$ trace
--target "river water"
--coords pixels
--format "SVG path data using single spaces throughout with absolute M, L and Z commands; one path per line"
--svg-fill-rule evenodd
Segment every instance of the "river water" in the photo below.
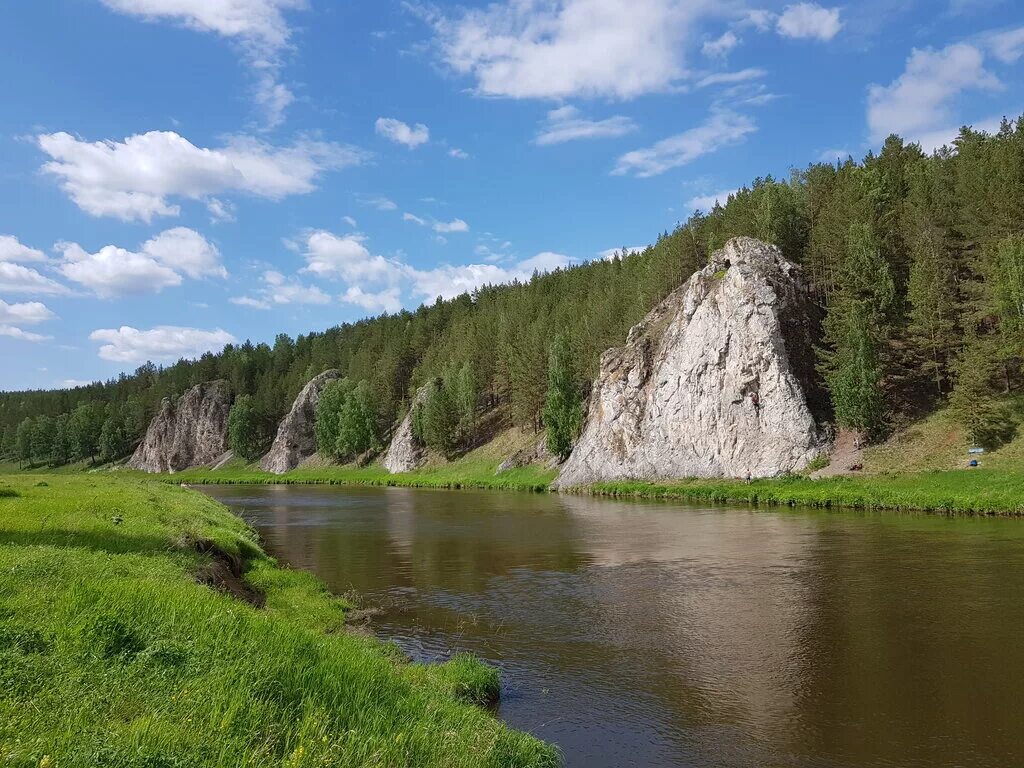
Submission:
M 760 511 L 515 493 L 291 486 L 205 487 L 258 529 L 270 552 L 293 567 L 311 570 L 339 594 L 355 589 L 366 605 L 384 608 L 373 624 L 380 637 L 394 640 L 416 659 L 442 659 L 456 650 L 469 650 L 502 669 L 503 687 L 499 715 L 510 724 L 561 746 L 567 766 L 848 767 L 1024 766 L 1024 521 L 802 511 Z

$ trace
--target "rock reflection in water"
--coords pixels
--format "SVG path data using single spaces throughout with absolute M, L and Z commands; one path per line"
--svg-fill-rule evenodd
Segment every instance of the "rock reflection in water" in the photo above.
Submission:
M 499 714 L 511 723 L 561 745 L 570 766 L 938 766 L 1024 765 L 1024 725 L 1015 712 L 1024 691 L 1024 527 L 1017 521 L 710 509 L 523 494 L 271 486 L 209 489 L 211 494 L 240 510 L 260 531 L 273 553 L 292 565 L 314 571 L 338 593 L 356 589 L 368 603 L 386 608 L 375 628 L 419 658 L 439 658 L 456 649 L 468 649 L 502 667 L 505 688 Z

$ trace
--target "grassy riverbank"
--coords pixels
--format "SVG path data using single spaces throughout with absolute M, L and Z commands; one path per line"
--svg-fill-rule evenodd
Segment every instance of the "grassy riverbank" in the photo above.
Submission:
M 407 665 L 389 646 L 344 631 L 346 603 L 330 595 L 311 575 L 280 568 L 260 550 L 252 532 L 223 506 L 194 492 L 123 475 L 90 474 L 60 476 L 28 474 L 0 477 L 0 764 L 16 766 L 365 766 L 547 766 L 557 764 L 554 750 L 531 737 L 511 730 L 468 701 L 486 700 L 497 691 L 495 671 L 466 656 L 440 666 Z

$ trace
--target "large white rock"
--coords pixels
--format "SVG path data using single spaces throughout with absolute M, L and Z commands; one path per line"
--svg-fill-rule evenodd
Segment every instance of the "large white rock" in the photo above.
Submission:
M 227 450 L 227 422 L 232 400 L 230 387 L 227 381 L 219 380 L 196 385 L 174 404 L 168 399 L 164 399 L 160 411 L 151 422 L 144 438 L 128 463 L 128 467 L 153 473 L 178 471 L 193 467 L 214 464 Z
M 260 467 L 265 471 L 281 475 L 298 467 L 302 461 L 316 452 L 315 425 L 315 412 L 320 396 L 327 384 L 341 377 L 340 371 L 331 369 L 320 374 L 308 382 L 297 396 L 289 412 L 281 422 L 269 451 L 261 460 Z
M 784 259 L 777 248 L 750 238 L 734 238 L 712 256 L 709 264 L 671 294 L 629 333 L 625 346 L 604 352 L 583 432 L 556 482 L 563 488 L 619 479 L 667 479 L 689 477 L 768 477 L 801 469 L 822 450 L 823 436 L 816 417 L 825 401 L 815 382 L 813 345 L 820 315 L 796 266 Z
M 417 468 L 423 463 L 424 455 L 423 447 L 414 436 L 412 420 L 415 408 L 425 400 L 428 391 L 427 387 L 422 387 L 417 391 L 409 410 L 395 431 L 386 453 L 381 463 L 387 471 L 392 474 L 412 471 Z

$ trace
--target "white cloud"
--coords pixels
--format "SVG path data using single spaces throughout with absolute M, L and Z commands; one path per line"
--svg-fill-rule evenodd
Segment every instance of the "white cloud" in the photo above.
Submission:
M 0 262 L 29 262 L 46 261 L 46 256 L 42 251 L 23 245 L 18 239 L 13 236 L 7 235 L 0 235 Z
M 331 303 L 331 297 L 318 287 L 305 285 L 295 280 L 287 278 L 279 272 L 271 270 L 264 272 L 262 278 L 266 287 L 262 290 L 263 295 L 271 302 L 278 305 L 295 304 L 307 304 L 322 305 Z
M 351 286 L 341 297 L 343 301 L 357 305 L 370 312 L 383 311 L 394 313 L 401 310 L 402 306 L 399 287 L 394 287 L 378 292 L 367 292 L 358 286 Z
M 234 304 L 262 310 L 268 310 L 272 307 L 269 301 L 248 296 L 237 296 L 235 297 L 230 297 L 228 301 Z
M 710 212 L 718 204 L 725 205 L 728 200 L 729 196 L 734 194 L 739 190 L 733 189 L 729 189 L 718 192 L 704 195 L 700 195 L 690 198 L 685 204 L 685 208 L 687 212 L 699 210 L 705 212 Z
M 435 232 L 443 234 L 454 233 L 463 233 L 469 231 L 469 225 L 461 219 L 457 218 L 449 222 L 436 222 L 431 226 Z
M 177 227 L 163 232 L 145 242 L 136 253 L 114 245 L 105 246 L 95 253 L 90 253 L 76 243 L 61 242 L 55 246 L 64 258 L 59 270 L 66 278 L 85 286 L 102 298 L 108 298 L 157 292 L 182 284 L 184 275 L 196 279 L 208 276 L 226 278 L 228 273 L 221 264 L 219 250 L 197 232 L 183 227 Z
M 709 0 L 504 0 L 450 19 L 435 15 L 430 18 L 438 34 L 443 59 L 455 72 L 474 77 L 478 94 L 514 98 L 631 97 L 668 89 L 687 75 L 682 49 L 699 17 L 720 12 L 720 8 Z
M 896 133 L 910 140 L 918 140 L 937 131 L 945 131 L 953 120 L 952 101 L 963 91 L 974 89 L 994 89 L 999 87 L 999 81 L 983 67 L 983 54 L 976 47 L 958 42 L 939 51 L 914 49 L 907 61 L 905 71 L 888 86 L 874 85 L 869 86 L 867 119 L 871 139 L 876 142 L 883 140 L 891 133 Z
M 749 134 L 757 130 L 751 118 L 726 110 L 715 110 L 703 124 L 684 132 L 660 141 L 648 148 L 631 151 L 620 157 L 613 171 L 615 175 L 633 174 L 642 178 L 654 176 L 688 163 L 700 157 L 741 141 Z
M 931 152 L 945 146 L 951 146 L 960 133 L 961 125 L 952 125 L 923 133 L 915 137 L 914 141 L 920 145 L 923 151 Z M 993 116 L 982 120 L 970 122 L 971 127 L 977 131 L 982 131 L 992 134 L 997 133 L 1003 120 L 1002 116 Z
M 201 235 L 193 230 L 183 227 L 177 227 L 162 232 L 142 245 L 142 252 L 176 271 L 194 279 L 213 277 L 228 278 L 228 272 L 221 263 L 219 250 Z
M 96 382 L 87 380 L 71 379 L 65 379 L 59 382 L 59 386 L 63 389 L 71 389 L 88 386 Z
M 590 120 L 582 117 L 578 109 L 571 106 L 566 106 L 549 111 L 534 141 L 537 145 L 546 146 L 581 139 L 620 137 L 636 130 L 637 126 L 631 119 L 625 116 L 615 116 L 601 120 Z
M 149 222 L 156 216 L 178 216 L 181 208 L 169 198 L 198 200 L 226 192 L 237 192 L 272 200 L 313 191 L 317 179 L 326 171 L 357 164 L 364 159 L 364 153 L 354 148 L 333 143 L 303 139 L 288 147 L 273 146 L 252 137 L 235 137 L 226 146 L 215 149 L 197 147 L 175 132 L 155 131 L 128 137 L 122 141 L 88 142 L 63 132 L 37 136 L 38 145 L 52 159 L 43 165 L 43 170 L 59 178 L 63 189 L 78 206 L 92 215 Z
M 853 154 L 845 148 L 835 148 L 822 151 L 819 155 L 818 160 L 823 163 L 833 163 L 846 161 L 845 160 Z
M 68 288 L 45 276 L 33 269 L 22 265 L 5 262 L 0 262 L 0 292 L 42 295 L 64 295 L 71 292 Z
M 384 280 L 395 273 L 395 266 L 382 256 L 371 254 L 365 245 L 365 237 L 356 234 L 341 236 L 321 229 L 307 234 L 305 256 L 307 264 L 303 271 L 323 278 L 340 278 L 351 283 Z
M 824 8 L 814 3 L 804 2 L 787 6 L 777 20 L 776 29 L 780 35 L 792 38 L 808 38 L 829 41 L 839 32 L 842 26 L 839 8 Z
M 420 226 L 426 226 L 427 222 L 422 218 L 411 213 L 405 212 L 407 213 L 403 213 L 403 221 L 411 222 L 416 224 Z
M 52 339 L 52 336 L 45 335 L 27 331 L 15 326 L 0 324 L 0 336 L 9 337 L 25 341 L 36 342 L 46 341 Z
M 254 99 L 264 113 L 267 127 L 274 128 L 284 120 L 284 112 L 294 98 L 290 90 L 278 81 L 281 52 L 288 47 L 292 33 L 282 12 L 289 10 L 301 10 L 307 7 L 307 0 L 101 0 L 109 9 L 149 21 L 167 20 L 197 31 L 216 34 L 238 43 L 243 59 L 255 75 Z
M 382 117 L 377 119 L 375 126 L 376 133 L 389 140 L 413 149 L 429 141 L 429 130 L 426 125 L 418 123 L 414 126 L 393 118 L 386 118 Z
M 535 270 L 542 272 L 549 272 L 558 269 L 563 269 L 569 266 L 572 260 L 566 255 L 555 252 L 546 251 L 539 253 L 532 257 L 519 262 L 517 266 L 518 270 L 531 273 Z
M 715 73 L 704 77 L 699 80 L 696 85 L 700 88 L 723 84 L 734 85 L 738 83 L 744 83 L 754 79 L 762 78 L 767 74 L 765 70 L 757 68 L 746 68 L 746 69 L 730 72 Z
M 43 304 L 39 302 L 13 303 L 8 303 L 0 299 L 0 324 L 34 325 L 54 319 L 56 315 Z
M 342 221 L 352 228 L 358 227 L 357 220 L 350 216 L 345 215 L 342 219 Z
M 1024 54 L 1024 27 L 992 34 L 988 39 L 988 44 L 993 55 L 1003 63 L 1012 64 L 1019 60 Z
M 713 58 L 719 58 L 727 56 L 740 42 L 738 37 L 730 30 L 728 30 L 719 37 L 713 40 L 709 40 L 704 42 L 701 49 L 704 55 Z
M 451 148 L 448 152 L 449 157 L 462 160 L 469 159 L 470 155 L 465 151 L 459 148 Z
M 381 196 L 369 196 L 359 198 L 362 204 L 376 209 L 382 211 L 393 211 L 398 209 L 397 204 L 388 198 Z
M 208 351 L 219 351 L 224 345 L 237 341 L 232 335 L 221 329 L 205 330 L 190 327 L 158 326 L 148 330 L 141 330 L 128 326 L 123 326 L 117 329 L 97 329 L 90 334 L 90 340 L 101 343 L 98 355 L 105 360 L 124 363 L 139 363 L 149 361 L 173 361 L 185 357 L 197 357 Z
M 235 221 L 235 205 L 229 201 L 223 201 L 217 198 L 207 198 L 206 203 L 207 209 L 211 216 L 211 223 L 231 222 Z

